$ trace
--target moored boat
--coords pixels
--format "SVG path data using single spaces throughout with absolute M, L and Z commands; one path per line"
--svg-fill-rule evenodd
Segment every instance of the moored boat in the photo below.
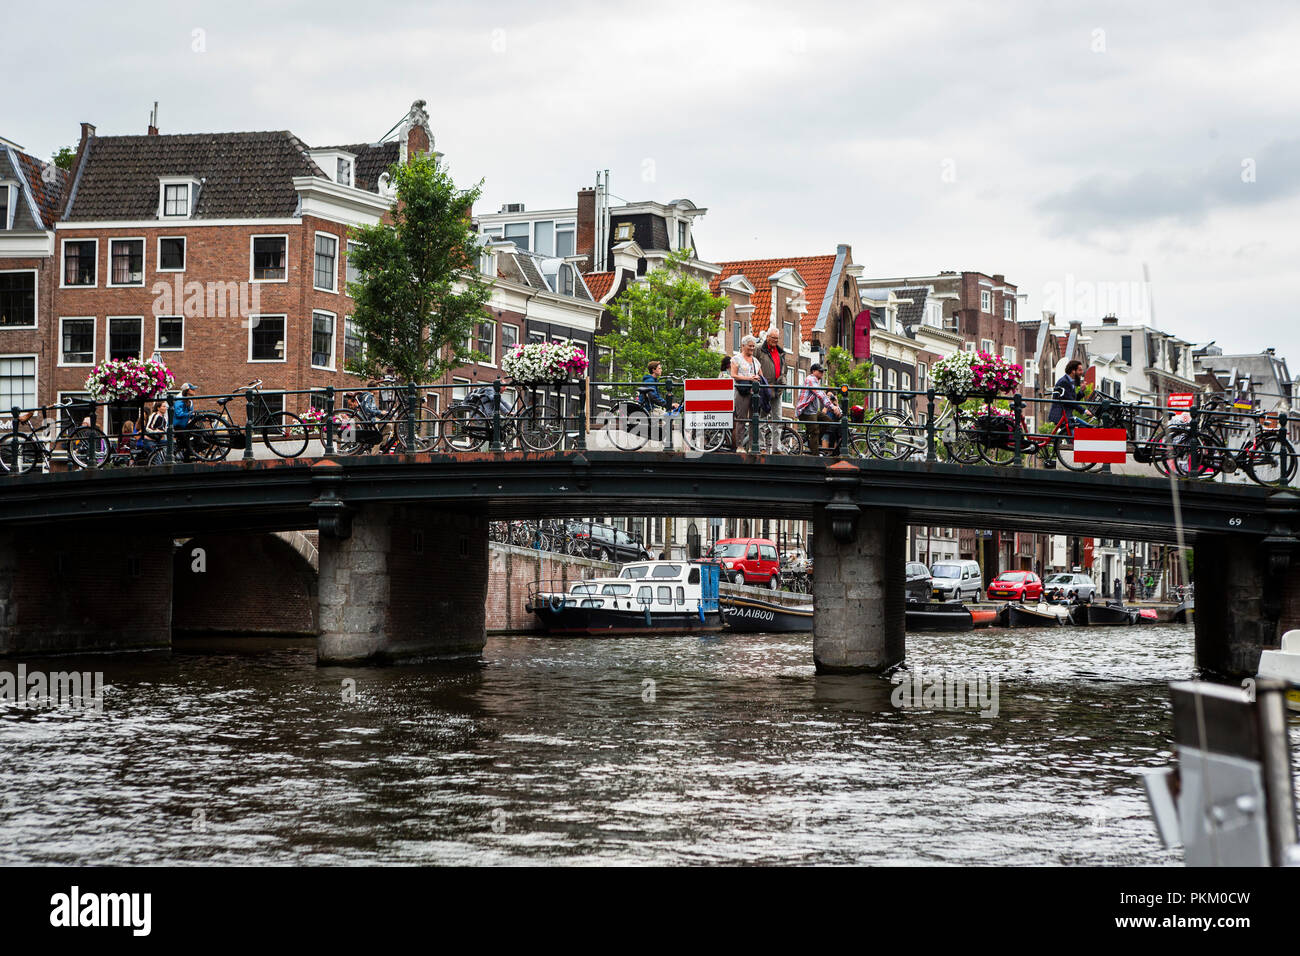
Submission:
M 535 615 L 541 628 L 550 634 L 604 636 L 657 633 L 673 634 L 720 631 L 723 626 L 718 600 L 719 591 L 718 566 L 677 561 L 642 561 L 624 565 L 616 577 L 600 577 L 568 582 L 542 582 L 530 586 L 526 610 Z
M 1300 712 L 1300 630 L 1290 630 L 1283 635 L 1280 648 L 1275 650 L 1264 650 L 1261 654 L 1257 677 L 1262 678 L 1270 678 L 1285 681 L 1288 685 L 1284 695 L 1288 709 Z
M 907 631 L 970 631 L 974 625 L 972 610 L 959 603 L 907 603 L 905 613 Z
M 740 632 L 811 632 L 813 628 L 813 608 L 812 604 L 790 607 L 770 602 L 751 599 L 746 597 L 720 596 L 718 601 L 724 625 L 728 630 Z
M 1070 613 L 1066 607 L 1042 603 L 1032 606 L 1013 603 L 1007 606 L 1007 626 L 1014 628 L 1054 626 L 1070 623 Z
M 1135 623 L 1138 616 L 1137 608 L 1128 608 L 1118 604 L 1109 603 L 1107 604 L 1088 604 L 1087 609 L 1087 619 L 1089 625 L 1130 625 Z
M 973 607 L 968 609 L 972 617 L 973 628 L 981 628 L 1006 625 L 1006 605 L 997 608 Z
M 1194 600 L 1187 600 L 1178 605 L 1172 613 L 1172 621 L 1175 623 L 1192 623 L 1194 618 L 1195 603 Z

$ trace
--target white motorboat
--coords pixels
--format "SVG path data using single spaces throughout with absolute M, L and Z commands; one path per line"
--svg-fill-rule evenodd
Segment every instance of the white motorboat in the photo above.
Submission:
M 1276 650 L 1264 650 L 1261 655 L 1257 677 L 1284 680 L 1288 685 L 1285 695 L 1288 708 L 1294 711 L 1300 711 L 1300 630 L 1290 630 L 1283 635 L 1280 648 Z

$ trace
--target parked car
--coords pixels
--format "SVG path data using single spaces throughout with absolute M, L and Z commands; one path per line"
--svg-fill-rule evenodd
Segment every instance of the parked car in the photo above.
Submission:
M 1004 571 L 988 585 L 987 596 L 991 599 L 1021 601 L 1040 601 L 1043 593 L 1043 582 L 1035 573 L 1027 571 Z
M 752 584 L 765 585 L 771 589 L 777 589 L 780 566 L 776 544 L 771 539 L 753 538 L 732 538 L 719 540 L 709 552 L 709 558 L 716 560 L 722 565 L 724 577 L 736 584 Z
M 906 601 L 926 603 L 930 601 L 932 585 L 932 577 L 925 565 L 919 562 L 906 562 L 906 582 L 905 589 Z
M 590 557 L 613 562 L 648 560 L 649 555 L 640 540 L 619 529 L 609 525 L 574 521 L 569 524 L 569 531 L 574 537 L 585 544 L 584 553 Z
M 1064 572 L 1051 575 L 1044 581 L 1044 593 L 1051 600 L 1078 600 L 1084 602 L 1091 602 L 1096 594 L 1097 589 L 1095 584 L 1089 576 L 1081 573 Z
M 979 600 L 983 591 L 982 572 L 977 562 L 970 559 L 936 562 L 930 569 L 932 580 L 932 597 L 940 601 L 952 601 Z

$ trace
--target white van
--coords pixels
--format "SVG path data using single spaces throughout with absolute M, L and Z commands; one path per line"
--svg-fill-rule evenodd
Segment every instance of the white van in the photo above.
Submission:
M 979 601 L 983 593 L 983 584 L 982 575 L 979 564 L 973 560 L 938 561 L 930 568 L 932 579 L 932 598 L 937 601 Z

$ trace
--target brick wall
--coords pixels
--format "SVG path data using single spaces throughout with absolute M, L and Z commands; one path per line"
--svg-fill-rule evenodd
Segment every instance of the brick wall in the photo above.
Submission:
M 174 584 L 172 621 L 175 632 L 215 632 L 285 634 L 313 634 L 317 633 L 315 571 L 307 560 L 285 540 L 272 534 L 203 535 L 188 540 L 175 554 L 172 576 Z
M 57 322 L 53 322 L 56 333 L 50 333 L 54 302 L 54 292 L 59 276 L 53 260 L 46 258 L 0 258 L 0 272 L 13 272 L 34 271 L 36 275 L 36 329 L 0 327 L 0 355 L 36 355 L 36 380 L 38 401 L 48 394 L 46 390 L 54 372 L 55 355 L 52 344 L 57 333 Z
M 486 625 L 488 632 L 528 632 L 538 630 L 535 617 L 525 610 L 530 586 L 545 581 L 570 582 L 593 576 L 614 574 L 613 566 L 603 562 L 492 542 L 488 556 L 489 564 Z

